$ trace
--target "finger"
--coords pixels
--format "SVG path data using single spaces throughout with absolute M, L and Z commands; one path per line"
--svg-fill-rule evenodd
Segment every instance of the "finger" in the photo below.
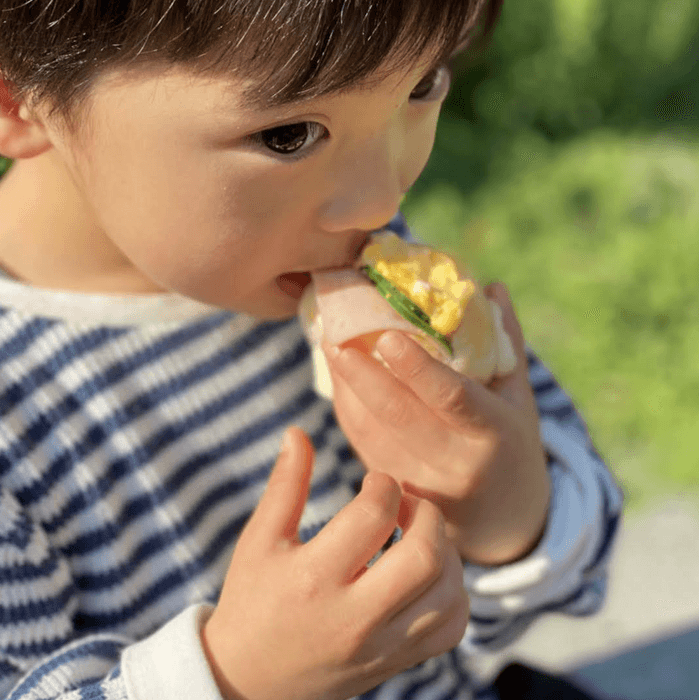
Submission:
M 397 526 L 401 499 L 401 490 L 395 480 L 386 474 L 379 472 L 371 472 L 365 476 L 360 493 L 329 522 L 308 545 L 318 563 L 316 568 L 323 567 L 326 576 L 340 582 L 348 582 L 354 580 L 365 568 L 370 561 L 380 550 Z
M 387 429 L 386 423 L 372 414 L 343 379 L 336 376 L 334 382 L 334 405 L 337 418 L 361 462 L 372 470 L 377 470 L 392 476 L 404 489 L 406 482 L 427 485 L 439 491 L 441 473 L 434 458 L 427 460 L 420 456 L 419 451 L 426 451 L 431 446 L 423 442 L 417 447 L 410 445 L 408 440 L 397 431 Z M 431 435 L 432 447 L 441 453 L 446 446 L 439 433 Z M 409 437 L 415 437 L 415 431 L 409 431 Z
M 366 409 L 388 429 L 400 431 L 415 447 L 426 444 L 432 444 L 442 439 L 447 439 L 443 435 L 445 428 L 440 419 L 431 412 L 407 385 L 372 358 L 353 348 L 335 348 L 328 352 L 328 362 L 335 384 L 345 383 Z
M 495 301 L 501 309 L 503 317 L 503 325 L 511 340 L 516 354 L 520 358 L 525 358 L 525 342 L 523 332 L 512 303 L 507 287 L 502 283 L 496 282 L 485 287 L 484 291 L 487 297 Z
M 272 544 L 280 539 L 293 540 L 297 538 L 298 526 L 308 496 L 314 451 L 309 438 L 300 428 L 291 427 L 286 430 L 283 438 L 281 450 L 262 496 L 250 520 L 248 528 L 268 544 Z
M 423 594 L 440 576 L 445 564 L 444 555 L 446 548 L 451 546 L 446 537 L 443 519 L 437 507 L 425 500 L 406 495 L 401 514 L 404 526 L 403 537 L 382 555 L 354 584 L 353 593 L 366 620 L 374 624 L 391 619 Z
M 497 425 L 500 415 L 499 402 L 483 385 L 460 374 L 434 358 L 416 342 L 405 334 L 395 331 L 387 331 L 377 341 L 377 349 L 396 377 L 406 384 L 418 398 L 449 423 L 465 427 L 473 426 Z
M 446 651 L 458 643 L 463 635 L 468 619 L 469 604 L 463 581 L 463 569 L 459 555 L 453 546 L 447 546 L 444 556 L 445 562 L 441 575 L 413 604 L 393 617 L 386 626 L 385 633 L 389 639 L 403 639 L 414 642 L 421 641 L 433 648 L 437 647 L 437 654 Z
M 497 378 L 491 383 L 490 388 L 513 404 L 531 411 L 535 404 L 529 380 L 529 373 L 525 342 L 522 329 L 515 312 L 507 287 L 501 283 L 493 283 L 485 288 L 486 295 L 497 303 L 502 312 L 504 328 L 510 337 L 517 357 L 517 364 L 513 372 Z

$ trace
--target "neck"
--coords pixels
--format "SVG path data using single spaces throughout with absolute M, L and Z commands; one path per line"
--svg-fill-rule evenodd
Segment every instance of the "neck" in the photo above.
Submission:
M 76 187 L 71 175 L 54 150 L 33 158 L 16 162 L 0 183 L 0 265 L 11 277 L 33 286 L 79 292 L 133 294 L 162 292 L 139 273 L 128 260 L 108 238 L 97 222 L 94 215 Z

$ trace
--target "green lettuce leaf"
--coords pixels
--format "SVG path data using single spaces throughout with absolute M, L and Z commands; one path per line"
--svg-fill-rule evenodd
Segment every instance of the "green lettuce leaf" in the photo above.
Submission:
M 450 356 L 454 354 L 450 340 L 431 326 L 429 316 L 416 304 L 374 268 L 370 266 L 364 266 L 362 270 L 374 284 L 379 292 L 401 316 L 438 342 L 446 349 Z

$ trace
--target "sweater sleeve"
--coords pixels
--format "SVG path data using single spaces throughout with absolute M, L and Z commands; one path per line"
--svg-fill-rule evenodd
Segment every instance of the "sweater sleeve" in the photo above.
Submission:
M 77 592 L 69 567 L 60 553 L 51 547 L 43 530 L 31 520 L 12 493 L 0 488 L 0 697 L 10 700 L 60 699 L 65 700 L 172 700 L 196 697 L 201 700 L 220 700 L 220 696 L 205 659 L 199 639 L 199 626 L 209 612 L 207 606 L 195 606 L 184 611 L 155 633 L 140 641 L 108 633 L 81 636 L 73 622 L 73 615 L 77 608 Z
M 465 582 L 470 594 L 472 616 L 462 647 L 469 652 L 498 650 L 518 637 L 536 617 L 546 612 L 559 612 L 572 615 L 586 615 L 595 612 L 603 603 L 609 558 L 621 511 L 622 499 L 621 493 L 609 471 L 591 443 L 585 424 L 569 398 L 535 355 L 528 353 L 530 379 L 535 395 L 540 416 L 541 438 L 547 453 L 552 490 L 550 507 L 545 532 L 536 549 L 524 559 L 509 565 L 491 568 L 466 565 Z

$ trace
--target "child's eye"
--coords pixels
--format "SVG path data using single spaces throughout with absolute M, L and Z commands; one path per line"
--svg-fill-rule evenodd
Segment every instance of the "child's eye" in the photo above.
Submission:
M 279 155 L 295 155 L 301 151 L 309 148 L 328 134 L 326 128 L 316 122 L 298 122 L 264 130 L 255 135 L 255 139 L 268 149 Z
M 423 78 L 412 91 L 410 95 L 410 100 L 424 100 L 428 101 L 441 99 L 448 93 L 451 80 L 451 70 L 446 63 L 434 69 Z

